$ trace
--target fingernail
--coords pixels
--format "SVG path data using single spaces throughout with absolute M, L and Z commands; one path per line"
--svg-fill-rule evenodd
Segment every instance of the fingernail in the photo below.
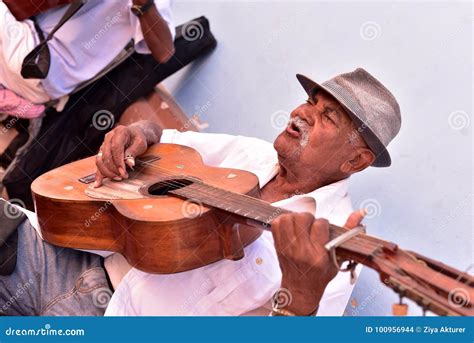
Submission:
M 99 186 L 99 182 L 96 180 L 94 183 L 94 188 L 100 187 Z
M 126 173 L 125 174 L 125 170 L 121 167 L 119 167 L 119 172 L 122 177 L 124 177 Z
M 122 179 L 123 178 L 117 176 L 112 179 L 116 181 L 121 181 Z
M 367 208 L 363 208 L 362 211 L 362 215 L 364 216 L 368 214 L 368 209 Z

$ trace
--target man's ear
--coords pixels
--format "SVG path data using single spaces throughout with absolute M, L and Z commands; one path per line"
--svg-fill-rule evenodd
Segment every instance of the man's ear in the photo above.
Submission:
M 363 147 L 359 147 L 361 148 L 357 148 L 356 154 L 354 155 L 352 159 L 345 162 L 341 165 L 341 171 L 346 174 L 352 174 L 361 171 L 365 169 L 373 163 L 375 159 L 375 155 L 370 149 Z

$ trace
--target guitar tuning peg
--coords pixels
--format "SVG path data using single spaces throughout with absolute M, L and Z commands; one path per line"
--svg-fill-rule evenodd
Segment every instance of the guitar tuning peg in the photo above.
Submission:
M 355 270 L 357 265 L 357 262 L 351 261 L 350 260 L 346 268 L 338 270 L 345 272 L 349 272 L 350 276 L 350 284 L 353 285 L 356 283 L 357 279 L 357 274 Z
M 357 273 L 355 271 L 355 264 L 354 267 L 350 269 L 350 284 L 353 285 L 356 283 L 357 279 Z
M 421 301 L 421 303 L 419 303 L 419 304 L 422 309 L 422 316 L 426 316 L 426 314 L 429 308 L 430 303 L 426 301 Z
M 392 314 L 395 316 L 406 316 L 408 312 L 408 305 L 403 303 L 402 300 L 403 300 L 403 296 L 404 295 L 400 294 L 399 303 L 397 304 L 393 304 L 392 307 Z

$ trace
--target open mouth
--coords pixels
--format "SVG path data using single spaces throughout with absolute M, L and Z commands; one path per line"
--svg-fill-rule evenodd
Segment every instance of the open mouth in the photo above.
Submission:
M 301 133 L 301 130 L 299 126 L 297 125 L 295 120 L 293 119 L 291 119 L 288 126 L 287 125 L 286 131 L 287 133 L 296 138 L 299 138 Z
M 286 130 L 287 133 L 291 136 L 299 139 L 300 142 L 299 142 L 302 147 L 306 146 L 308 142 L 309 138 L 309 132 L 310 128 L 307 122 L 299 117 L 293 117 L 295 118 L 291 118 Z

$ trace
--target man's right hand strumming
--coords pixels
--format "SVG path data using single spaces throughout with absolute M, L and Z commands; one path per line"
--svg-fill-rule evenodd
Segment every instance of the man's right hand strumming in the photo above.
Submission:
M 128 178 L 126 166 L 133 167 L 135 164 L 135 157 L 142 155 L 146 151 L 148 146 L 159 142 L 161 137 L 162 130 L 157 124 L 147 121 L 140 121 L 131 125 L 127 126 L 120 125 L 105 135 L 104 141 L 100 148 L 96 158 L 96 164 L 97 168 L 96 175 L 95 187 L 101 186 L 104 178 L 109 178 L 118 181 Z

